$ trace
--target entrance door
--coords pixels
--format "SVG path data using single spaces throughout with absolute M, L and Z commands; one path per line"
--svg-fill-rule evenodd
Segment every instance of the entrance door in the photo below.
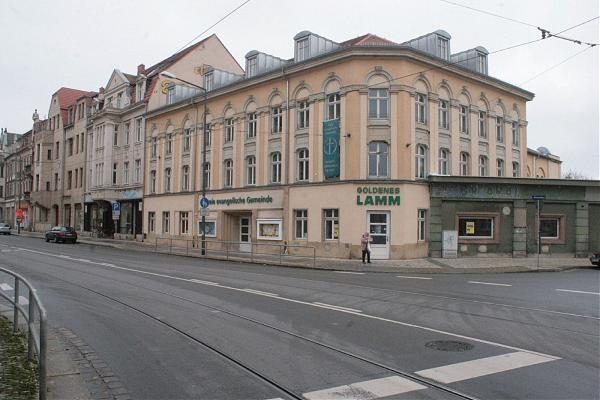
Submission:
M 251 232 L 250 217 L 240 217 L 239 221 L 240 229 L 240 245 L 239 250 L 243 252 L 251 252 Z
M 371 247 L 371 258 L 376 259 L 389 259 L 389 223 L 390 217 L 389 212 L 369 212 L 367 218 L 369 232 L 372 238 Z

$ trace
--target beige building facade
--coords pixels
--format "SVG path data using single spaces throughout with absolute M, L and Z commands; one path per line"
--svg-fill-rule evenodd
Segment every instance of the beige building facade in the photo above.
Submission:
M 294 37 L 295 58 L 287 61 L 256 51 L 247 53 L 245 75 L 228 75 L 215 68 L 205 70 L 202 83 L 208 90 L 206 135 L 202 135 L 203 96 L 196 96 L 146 113 L 144 232 L 149 239 L 162 238 L 196 239 L 201 232 L 201 197 L 204 169 L 207 185 L 206 235 L 215 241 L 226 242 L 241 251 L 271 247 L 280 251 L 305 251 L 294 246 L 314 247 L 317 255 L 347 258 L 360 256 L 360 235 L 368 230 L 373 237 L 373 258 L 418 258 L 428 255 L 429 185 L 427 179 L 429 175 L 521 176 L 527 160 L 526 126 L 526 104 L 534 94 L 487 76 L 487 51 L 480 47 L 451 55 L 449 34 L 441 30 L 401 44 L 368 34 L 339 44 L 305 30 Z M 202 168 L 203 140 L 206 140 L 206 165 Z

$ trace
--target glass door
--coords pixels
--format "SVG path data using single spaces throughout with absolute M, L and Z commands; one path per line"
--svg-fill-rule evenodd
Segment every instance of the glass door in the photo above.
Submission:
M 247 252 L 251 252 L 251 236 L 250 217 L 240 217 L 239 223 L 240 229 L 240 251 Z
M 389 221 L 390 219 L 389 212 L 369 212 L 367 217 L 368 219 L 368 230 L 372 239 L 371 246 L 371 258 L 376 259 L 389 259 Z

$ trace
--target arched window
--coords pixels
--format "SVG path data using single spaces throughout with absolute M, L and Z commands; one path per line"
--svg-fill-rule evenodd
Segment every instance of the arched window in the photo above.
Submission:
M 388 172 L 389 154 L 389 146 L 386 142 L 378 141 L 374 141 L 369 143 L 368 152 L 368 159 L 369 165 L 368 178 L 385 178 L 389 177 Z
M 326 120 L 340 119 L 341 110 L 340 106 L 341 102 L 339 93 L 335 93 L 327 95 L 327 109 Z
M 481 155 L 480 157 L 479 155 L 479 176 L 488 176 L 488 158 L 485 156 Z
M 182 171 L 181 191 L 188 191 L 190 188 L 189 181 L 190 183 L 189 170 L 189 166 L 185 165 L 187 166 L 183 166 Z
M 463 176 L 468 176 L 469 174 L 469 153 L 465 152 L 461 152 L 460 155 L 459 165 L 460 169 L 460 175 Z
M 420 93 L 416 93 L 415 98 L 415 115 L 417 123 L 426 124 L 426 114 L 427 106 L 426 108 L 427 99 L 427 95 Z
M 439 173 L 443 175 L 448 175 L 450 174 L 449 161 L 449 150 L 442 147 L 439 151 Z
M 304 148 L 297 151 L 297 181 L 309 181 L 309 153 L 308 149 Z
M 297 114 L 297 121 L 298 121 L 297 125 L 298 129 L 304 129 L 309 127 L 309 105 L 308 101 L 301 101 L 298 103 Z
M 246 184 L 249 185 L 255 185 L 256 183 L 256 157 L 254 156 L 250 156 L 246 157 Z
M 519 162 L 514 162 L 513 160 L 512 165 L 512 176 L 515 177 L 520 177 L 520 166 Z
M 416 171 L 415 175 L 417 179 L 425 179 L 427 175 L 427 150 L 425 145 L 420 144 L 416 146 Z
M 497 159 L 497 176 L 500 177 L 505 176 L 505 172 L 504 170 L 505 168 L 505 164 L 503 159 Z
M 204 165 L 203 177 L 204 181 L 203 186 L 204 184 L 204 188 L 210 188 L 211 168 L 211 164 L 208 162 L 207 161 Z
M 164 191 L 166 192 L 170 192 L 171 190 L 171 168 L 167 168 L 165 169 L 164 180 Z
M 281 183 L 281 153 L 279 152 L 273 152 L 270 157 L 271 165 L 270 172 L 271 170 L 270 181 L 272 183 Z
M 228 159 L 224 161 L 224 187 L 232 187 L 233 183 L 233 160 L 229 159 Z

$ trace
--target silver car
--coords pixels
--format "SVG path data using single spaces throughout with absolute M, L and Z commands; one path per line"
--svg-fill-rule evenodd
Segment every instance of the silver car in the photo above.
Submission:
M 6 223 L 0 223 L 0 234 L 6 235 L 10 235 L 11 234 L 10 225 Z

